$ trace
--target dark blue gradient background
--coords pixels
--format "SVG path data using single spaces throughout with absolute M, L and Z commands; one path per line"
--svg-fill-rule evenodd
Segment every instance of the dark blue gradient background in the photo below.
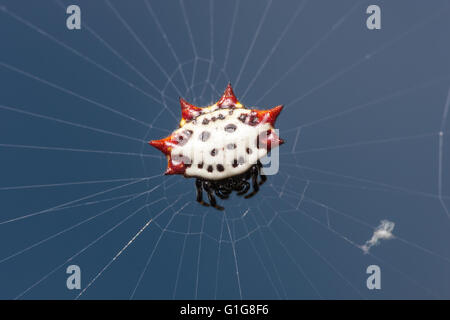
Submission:
M 1 1 L 8 11 L 0 10 L 0 298 L 41 298 L 74 299 L 80 291 L 66 289 L 66 268 L 73 263 L 81 267 L 83 289 L 104 267 L 108 266 L 80 298 L 168 299 L 175 298 L 373 299 L 386 298 L 450 298 L 450 222 L 443 205 L 450 206 L 448 118 L 443 116 L 450 85 L 450 1 L 307 1 L 298 13 L 300 1 L 212 1 L 184 1 L 185 17 L 179 1 L 150 1 L 154 17 L 142 1 L 111 1 L 112 7 L 102 1 L 63 1 L 16 1 Z M 223 213 L 196 204 L 193 180 L 160 175 L 167 164 L 159 152 L 145 144 L 147 140 L 162 138 L 177 126 L 179 115 L 178 95 L 202 106 L 217 100 L 229 80 L 242 104 L 264 108 L 286 104 L 277 124 L 286 143 L 280 150 L 280 173 L 270 178 L 259 194 L 248 201 L 235 196 L 223 203 L 227 211 Z M 365 256 L 360 248 L 383 218 L 396 222 L 395 239 L 383 242 Z M 82 8 L 82 30 L 67 30 L 65 6 L 74 3 Z M 382 30 L 369 31 L 365 26 L 367 5 L 378 4 L 382 11 Z M 366 287 L 366 267 L 372 264 L 380 265 L 382 289 L 369 291 Z M 113 263 L 112 259 L 150 219 L 154 220 Z M 443 125 L 443 139 L 438 137 Z

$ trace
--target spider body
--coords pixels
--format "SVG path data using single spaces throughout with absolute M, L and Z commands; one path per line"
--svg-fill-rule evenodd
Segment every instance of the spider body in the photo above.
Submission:
M 273 148 L 283 143 L 274 130 L 273 126 L 278 115 L 282 109 L 282 105 L 269 110 L 247 109 L 237 100 L 230 85 L 228 85 L 224 93 L 217 103 L 204 108 L 200 108 L 192 105 L 180 98 L 182 117 L 179 128 L 174 131 L 169 137 L 159 140 L 153 140 L 148 143 L 164 153 L 168 159 L 166 174 L 181 174 L 188 178 L 196 178 L 197 201 L 204 205 L 208 205 L 203 199 L 203 189 L 207 193 L 210 205 L 218 209 L 224 209 L 217 205 L 214 194 L 224 200 L 235 190 L 239 196 L 247 193 L 250 188 L 249 179 L 252 183 L 253 191 L 245 196 L 248 198 L 254 195 L 266 178 L 261 172 L 261 159 Z M 257 178 L 261 177 L 260 183 Z

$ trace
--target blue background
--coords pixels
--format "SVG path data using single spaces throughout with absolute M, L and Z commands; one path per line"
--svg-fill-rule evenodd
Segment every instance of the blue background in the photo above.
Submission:
M 0 299 L 39 298 L 74 299 L 81 291 L 66 289 L 66 267 L 73 264 L 81 267 L 83 288 L 96 279 L 80 298 L 148 299 L 197 298 L 313 299 L 450 298 L 450 221 L 444 206 L 450 206 L 448 120 L 444 113 L 450 85 L 449 1 L 262 1 L 256 0 L 222 1 L 182 1 L 124 1 L 1 1 L 0 31 Z M 193 180 L 163 176 L 167 160 L 145 142 L 167 136 L 177 125 L 180 115 L 177 100 L 180 95 L 202 107 L 217 100 L 230 80 L 241 103 L 262 108 L 286 104 L 276 126 L 287 143 L 280 148 L 280 169 L 253 199 L 245 200 L 234 196 L 222 203 L 227 209 L 222 213 L 196 204 Z M 368 239 L 383 218 L 395 222 L 395 239 L 383 242 L 365 255 L 359 247 Z M 71 3 L 81 6 L 82 30 L 67 30 L 65 8 Z M 372 3 L 381 6 L 382 30 L 366 29 L 366 7 Z M 381 266 L 381 290 L 366 289 L 366 267 L 373 264 Z M 150 219 L 154 219 L 117 259 L 111 260 Z

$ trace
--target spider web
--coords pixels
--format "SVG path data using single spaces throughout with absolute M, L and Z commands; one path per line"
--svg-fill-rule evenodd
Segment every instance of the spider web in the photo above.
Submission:
M 1 8 L 2 32 L 8 46 L 1 58 L 2 81 L 1 118 L 2 196 L 0 268 L 0 296 L 4 298 L 240 298 L 449 298 L 449 218 L 446 160 L 448 156 L 447 128 L 450 93 L 449 47 L 444 45 L 449 1 L 439 1 L 427 6 L 418 0 L 407 12 L 413 19 L 401 19 L 403 7 L 382 2 L 383 30 L 374 34 L 364 28 L 366 1 L 345 1 L 320 5 L 308 0 L 286 2 L 281 6 L 273 1 L 215 1 L 155 3 L 145 0 L 129 7 L 118 1 L 78 2 L 82 11 L 82 31 L 67 31 L 63 23 L 68 2 L 56 1 L 25 8 L 7 1 Z M 179 122 L 178 95 L 201 107 L 216 101 L 230 80 L 242 104 L 268 107 L 282 103 L 286 106 L 277 124 L 286 143 L 280 150 L 280 173 L 269 178 L 256 197 L 248 200 L 235 196 L 224 202 L 224 213 L 197 205 L 193 180 L 162 176 L 167 160 L 146 144 L 149 140 L 166 136 Z M 394 238 L 365 253 L 361 248 L 384 218 L 395 222 Z M 382 267 L 384 288 L 378 292 L 366 290 L 366 267 L 374 263 Z M 67 291 L 65 269 L 73 263 L 82 269 L 82 290 Z

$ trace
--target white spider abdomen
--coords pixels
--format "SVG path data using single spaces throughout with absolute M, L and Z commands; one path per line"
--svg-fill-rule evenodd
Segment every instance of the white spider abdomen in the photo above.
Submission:
M 223 108 L 198 116 L 174 132 L 174 136 L 179 136 L 178 144 L 173 147 L 171 153 L 171 159 L 175 165 L 182 162 L 186 165 L 185 176 L 202 178 L 212 180 L 219 180 L 240 174 L 246 171 L 260 159 L 267 154 L 267 149 L 257 145 L 258 136 L 274 128 L 269 123 L 255 124 L 249 124 L 250 110 L 239 108 L 230 109 Z

